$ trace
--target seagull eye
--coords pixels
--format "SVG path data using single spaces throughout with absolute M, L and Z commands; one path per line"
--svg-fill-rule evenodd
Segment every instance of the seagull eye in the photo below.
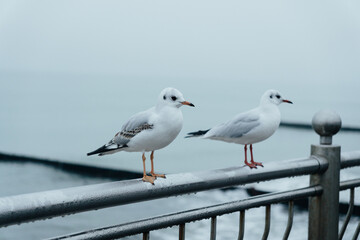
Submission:
M 166 100 L 166 96 L 164 94 L 163 99 Z
M 178 100 L 177 99 L 177 97 L 173 96 L 170 98 L 174 101 Z
M 280 99 L 280 95 L 276 95 L 277 98 Z

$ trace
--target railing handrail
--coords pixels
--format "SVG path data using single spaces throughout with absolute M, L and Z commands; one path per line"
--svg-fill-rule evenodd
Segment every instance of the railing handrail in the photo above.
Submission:
M 340 163 L 341 169 L 357 166 L 359 166 L 360 164 L 360 151 L 352 151 L 348 152 L 342 152 L 341 155 L 341 161 Z
M 191 173 L 172 174 L 168 175 L 166 179 L 159 179 L 155 181 L 155 185 L 143 182 L 139 179 L 113 182 L 55 190 L 11 196 L 0 198 L 0 227 L 58 216 L 62 216 L 75 213 L 92 210 L 161 198 L 232 186 L 296 176 L 318 173 L 326 170 L 328 165 L 327 161 L 319 157 L 311 156 L 312 157 L 302 159 L 268 163 L 265 168 L 260 168 L 253 170 L 243 167 L 236 167 Z
M 78 232 L 47 239 L 50 240 L 60 240 L 64 239 L 69 240 L 108 239 L 121 238 L 137 234 L 174 226 L 179 225 L 185 226 L 185 223 L 196 221 L 208 218 L 212 218 L 220 215 L 247 210 L 249 209 L 282 202 L 291 202 L 308 197 L 321 195 L 323 190 L 321 186 L 318 185 L 309 187 L 286 191 L 266 194 L 248 198 L 195 209 L 140 220 L 132 222 Z M 347 215 L 347 222 L 349 221 L 354 203 L 354 188 L 360 186 L 360 178 L 351 180 L 340 182 L 340 191 L 351 189 L 352 193 L 352 202 Z M 289 235 L 293 216 L 291 215 L 288 221 L 289 226 L 287 228 L 286 240 Z M 343 226 L 342 235 L 345 231 L 347 224 Z
M 313 186 L 309 187 L 275 193 L 271 193 L 234 201 L 196 209 L 189 210 L 172 214 L 165 215 L 123 224 L 116 225 L 103 228 L 95 229 L 71 234 L 48 239 L 49 240 L 59 240 L 63 239 L 72 240 L 103 239 L 116 239 L 144 232 L 151 231 L 195 221 L 244 210 L 281 202 L 287 202 L 291 200 L 296 200 L 312 196 L 320 196 L 323 190 L 321 186 Z

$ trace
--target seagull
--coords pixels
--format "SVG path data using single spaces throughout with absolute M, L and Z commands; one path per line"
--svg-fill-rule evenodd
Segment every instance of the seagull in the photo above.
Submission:
M 279 127 L 281 115 L 279 110 L 278 105 L 284 102 L 292 104 L 291 101 L 283 99 L 278 90 L 268 90 L 262 95 L 259 106 L 255 108 L 237 115 L 232 119 L 207 130 L 202 130 L 195 132 L 191 132 L 185 137 L 201 137 L 207 139 L 217 140 L 244 145 L 245 159 L 244 163 L 251 168 L 257 168 L 258 165 L 263 167 L 262 163 L 254 161 L 252 144 L 260 142 L 270 137 L 277 129 Z M 250 145 L 251 162 L 247 162 L 247 145 Z
M 180 108 L 181 106 L 186 105 L 193 107 L 195 106 L 191 102 L 185 101 L 181 92 L 174 88 L 165 88 L 159 94 L 157 105 L 147 110 L 134 115 L 124 124 L 119 132 L 106 144 L 92 152 L 87 153 L 88 156 L 96 154 L 100 156 L 111 154 L 121 151 L 134 152 L 142 152 L 143 168 L 143 176 L 142 181 L 154 184 L 154 180 L 158 177 L 165 178 L 165 174 L 156 174 L 154 171 L 154 166 L 153 162 L 154 156 L 154 151 L 165 147 L 171 143 L 177 136 L 182 129 L 183 121 L 183 117 Z M 145 152 L 150 152 L 151 167 L 150 176 L 146 174 L 145 161 L 146 159 Z

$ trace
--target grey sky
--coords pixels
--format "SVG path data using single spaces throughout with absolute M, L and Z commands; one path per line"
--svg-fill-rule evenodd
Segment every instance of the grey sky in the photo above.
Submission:
M 301 79 L 305 81 L 322 80 L 336 80 L 340 79 L 352 81 L 360 77 L 360 3 L 354 0 L 340 1 L 15 1 L 0 1 L 0 73 L 9 71 L 32 72 L 59 72 L 126 75 L 163 77 L 174 76 L 198 78 L 238 78 L 249 79 L 266 78 Z

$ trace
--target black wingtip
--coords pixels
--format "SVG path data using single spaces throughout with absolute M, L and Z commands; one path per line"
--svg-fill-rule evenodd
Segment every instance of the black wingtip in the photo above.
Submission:
M 189 135 L 185 136 L 185 138 L 197 137 L 205 135 L 210 129 L 206 129 L 208 130 L 200 130 L 195 132 L 191 132 L 187 134 Z
M 87 156 L 90 156 L 96 154 L 101 153 L 105 151 L 106 151 L 106 145 L 103 145 L 103 146 L 91 152 L 87 153 Z
M 87 157 L 88 156 L 92 155 L 97 154 L 100 156 L 102 156 L 109 152 L 110 152 L 122 149 L 122 148 L 126 148 L 129 146 L 125 144 L 120 146 L 119 146 L 116 148 L 110 148 L 109 150 L 108 146 L 104 145 L 103 146 L 99 148 L 94 151 L 87 153 Z

